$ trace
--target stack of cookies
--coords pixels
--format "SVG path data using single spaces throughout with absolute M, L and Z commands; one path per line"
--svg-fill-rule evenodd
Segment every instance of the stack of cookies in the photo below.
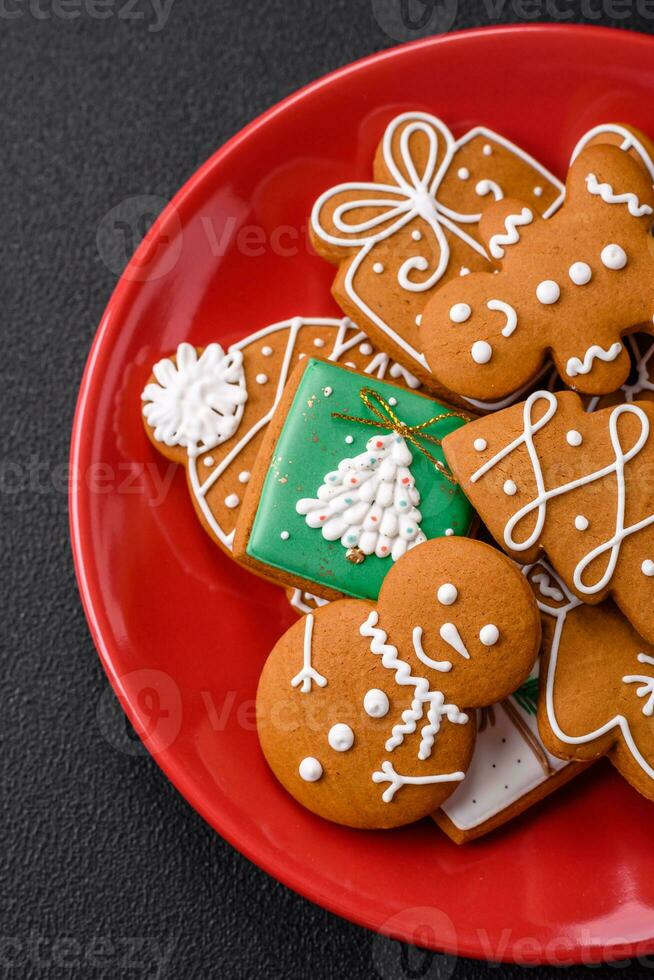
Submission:
M 604 755 L 645 796 L 654 800 L 654 385 L 648 373 L 654 333 L 654 147 L 630 127 L 608 123 L 585 134 L 573 150 L 565 186 L 516 144 L 480 126 L 455 139 L 440 118 L 414 111 L 390 120 L 371 165 L 372 181 L 339 184 L 308 204 L 315 251 L 337 267 L 332 292 L 345 317 L 288 316 L 224 350 L 217 342 L 198 350 L 182 337 L 175 353 L 163 351 L 143 389 L 141 409 L 147 434 L 159 453 L 186 468 L 191 498 L 201 523 L 217 545 L 241 565 L 285 588 L 300 618 L 275 644 L 261 674 L 257 702 L 260 745 L 276 778 L 298 802 L 322 817 L 356 828 L 392 828 L 430 816 L 458 843 L 480 836 L 523 811 Z

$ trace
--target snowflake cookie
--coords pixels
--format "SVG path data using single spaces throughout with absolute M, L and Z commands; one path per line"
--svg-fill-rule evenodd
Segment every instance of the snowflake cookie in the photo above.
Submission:
M 514 564 L 488 545 L 466 538 L 433 539 L 412 550 L 390 567 L 377 603 L 345 598 L 316 609 L 290 628 L 273 649 L 263 669 L 256 698 L 259 739 L 269 765 L 283 786 L 303 805 L 323 817 L 349 826 L 389 828 L 412 822 L 434 811 L 463 780 L 474 749 L 476 728 L 473 709 L 489 705 L 511 694 L 528 676 L 536 660 L 540 639 L 539 614 L 529 585 Z
M 483 215 L 480 231 L 498 272 L 481 272 L 445 285 L 430 301 L 421 319 L 424 350 L 436 379 L 449 385 L 458 395 L 478 399 L 495 399 L 510 395 L 536 377 L 550 351 L 563 382 L 592 396 L 617 390 L 629 374 L 630 360 L 622 338 L 647 323 L 651 332 L 654 312 L 654 237 L 654 193 L 652 179 L 644 162 L 616 146 L 596 143 L 582 149 L 569 170 L 565 203 L 548 222 L 541 219 L 529 203 L 502 199 Z

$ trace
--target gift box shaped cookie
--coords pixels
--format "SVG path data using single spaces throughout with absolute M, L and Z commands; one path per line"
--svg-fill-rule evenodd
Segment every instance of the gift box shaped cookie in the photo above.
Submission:
M 440 446 L 441 439 L 467 422 L 467 416 L 426 396 L 380 381 L 372 383 L 367 376 L 312 358 L 296 368 L 270 424 L 241 509 L 234 544 L 234 558 L 253 571 L 271 580 L 331 599 L 344 595 L 376 599 L 383 579 L 395 561 L 418 544 L 434 537 L 468 534 L 473 520 L 473 510 L 447 470 Z
M 174 353 L 157 361 L 142 393 L 142 413 L 147 437 L 165 458 L 185 468 L 190 496 L 203 527 L 221 548 L 231 554 L 237 516 L 265 430 L 294 365 L 315 352 L 336 363 L 342 362 L 378 380 L 388 375 L 400 385 L 419 387 L 418 379 L 371 344 L 367 336 L 347 318 L 296 317 L 270 325 L 238 341 L 226 351 L 215 342 L 202 349 L 183 342 Z

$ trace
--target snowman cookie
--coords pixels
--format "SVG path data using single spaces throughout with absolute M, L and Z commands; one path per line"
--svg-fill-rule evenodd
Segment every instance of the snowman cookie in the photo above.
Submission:
M 550 569 L 543 563 L 528 571 L 533 581 L 535 570 L 548 576 L 553 587 L 548 595 L 538 596 L 543 628 L 543 662 L 538 717 L 540 733 L 549 750 L 560 758 L 588 762 L 606 755 L 628 782 L 649 799 L 654 800 L 654 646 L 645 642 L 611 602 L 596 606 L 584 605 Z
M 551 215 L 563 198 L 563 185 L 533 158 L 507 139 L 483 127 L 474 127 L 457 141 L 441 119 L 421 111 L 401 113 L 388 124 L 374 159 L 373 180 L 350 181 L 328 189 L 316 200 L 311 217 L 312 242 L 319 254 L 339 267 L 332 291 L 341 308 L 368 331 L 372 339 L 437 392 L 446 396 L 450 386 L 432 374 L 424 352 L 421 317 L 428 300 L 442 284 L 491 267 L 477 228 L 482 214 L 493 202 L 508 197 L 526 197 L 536 214 Z
M 544 222 L 528 203 L 502 199 L 484 214 L 480 226 L 482 237 L 499 271 L 474 273 L 457 282 L 449 282 L 433 296 L 421 317 L 425 354 L 439 383 L 448 384 L 458 395 L 479 399 L 504 398 L 529 383 L 539 372 L 549 351 L 565 384 L 592 396 L 614 391 L 625 381 L 631 364 L 622 338 L 642 326 L 654 333 L 654 239 L 650 233 L 654 223 L 654 192 L 650 173 L 642 161 L 612 144 L 588 145 L 573 162 L 568 175 L 566 201 L 556 215 Z
M 257 696 L 258 732 L 264 755 L 281 784 L 304 806 L 330 820 L 353 827 L 390 828 L 415 821 L 434 811 L 464 779 L 475 744 L 474 708 L 491 704 L 513 692 L 530 674 L 540 645 L 539 613 L 527 581 L 509 560 L 489 546 L 469 539 L 441 538 L 414 548 L 392 567 L 383 584 L 378 603 L 345 599 L 318 608 L 293 625 L 276 645 L 263 668 Z
M 237 517 L 267 425 L 279 401 L 288 376 L 298 362 L 314 353 L 357 370 L 376 380 L 390 376 L 398 385 L 416 389 L 420 383 L 411 373 L 372 345 L 365 333 L 347 319 L 296 317 L 265 327 L 225 349 L 215 342 L 202 349 L 182 342 L 175 353 L 157 361 L 142 393 L 142 413 L 147 435 L 157 450 L 170 461 L 185 467 L 191 499 L 202 525 L 219 546 L 231 553 Z
M 375 599 L 386 573 L 405 553 L 426 540 L 440 536 L 467 535 L 474 521 L 472 509 L 444 463 L 440 440 L 468 421 L 468 415 L 417 392 L 405 390 L 335 364 L 313 358 L 302 361 L 289 381 L 266 434 L 239 515 L 233 553 L 236 560 L 250 570 L 280 584 L 332 600 L 344 595 Z

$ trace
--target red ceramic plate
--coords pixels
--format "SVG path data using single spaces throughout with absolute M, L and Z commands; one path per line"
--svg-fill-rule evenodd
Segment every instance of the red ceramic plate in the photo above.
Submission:
M 654 949 L 654 855 L 651 806 L 602 765 L 514 824 L 476 844 L 457 848 L 429 822 L 402 831 L 362 833 L 333 826 L 302 810 L 276 783 L 261 757 L 253 724 L 253 703 L 259 671 L 272 645 L 293 619 L 282 591 L 250 577 L 214 547 L 196 520 L 181 471 L 172 473 L 150 447 L 140 426 L 139 394 L 151 362 L 182 340 L 230 343 L 255 329 L 296 314 L 336 315 L 329 291 L 333 271 L 306 247 L 305 218 L 317 193 L 342 179 L 368 176 L 372 149 L 392 115 L 413 108 L 441 115 L 457 134 L 481 122 L 516 141 L 561 175 L 576 139 L 602 121 L 630 122 L 654 134 L 654 41 L 635 34 L 577 27 L 547 26 L 476 31 L 431 39 L 376 55 L 322 79 L 267 112 L 216 153 L 185 186 L 152 230 L 121 280 L 103 318 L 84 374 L 73 433 L 72 540 L 83 603 L 102 662 L 128 714 L 154 757 L 179 790 L 215 829 L 266 871 L 317 903 L 370 928 L 434 949 L 497 960 L 563 963 L 638 955 Z

